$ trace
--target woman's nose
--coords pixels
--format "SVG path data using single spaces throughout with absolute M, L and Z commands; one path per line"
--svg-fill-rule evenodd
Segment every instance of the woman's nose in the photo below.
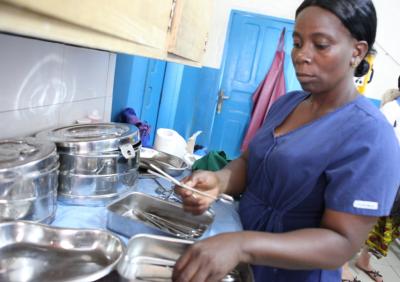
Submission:
M 294 57 L 294 62 L 297 63 L 306 63 L 308 64 L 312 62 L 311 56 L 303 47 L 302 50 L 299 50 L 295 52 Z

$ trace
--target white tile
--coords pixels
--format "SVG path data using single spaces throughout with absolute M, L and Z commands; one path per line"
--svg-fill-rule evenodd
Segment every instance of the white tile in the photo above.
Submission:
M 377 259 L 377 258 L 373 256 L 372 255 L 370 260 L 373 265 L 390 265 L 388 257 L 383 257 L 379 259 Z
M 387 258 L 388 260 L 388 264 L 397 269 L 399 269 L 399 274 L 400 272 L 400 247 L 395 244 L 397 243 L 392 243 L 390 246 Z
M 104 121 L 109 122 L 111 121 L 112 106 L 112 102 L 113 98 L 111 95 L 110 97 L 106 97 L 104 109 Z
M 383 266 L 379 266 L 379 268 L 377 268 L 383 276 L 385 282 L 397 282 L 399 281 L 399 277 L 392 267 L 390 266 L 385 266 L 381 265 Z M 363 279 L 362 281 L 364 281 Z M 367 279 L 366 281 L 368 281 Z M 370 281 L 372 281 L 371 279 Z
M 25 136 L 33 134 L 45 129 L 56 126 L 58 122 L 58 116 L 59 108 L 58 104 L 53 106 L 49 106 L 29 109 L 5 112 L 0 113 L 0 120 L 2 121 L 0 124 L 0 139 L 9 138 L 21 136 Z
M 63 78 L 66 85 L 67 97 L 66 99 L 68 102 L 77 101 L 93 98 L 105 97 L 106 96 L 109 60 L 109 52 L 64 45 L 64 55 Z
M 62 45 L 54 43 L 4 34 L 0 34 L 0 112 L 42 106 L 62 102 L 64 98 L 64 91 L 65 86 L 61 79 L 62 57 Z
M 106 95 L 107 97 L 111 97 L 113 94 L 113 89 L 115 73 L 116 59 L 116 54 L 114 53 L 109 53 L 109 58 L 108 73 L 107 84 Z
M 400 281 L 400 275 L 399 271 L 396 270 L 399 269 L 399 268 L 392 265 L 388 262 L 394 259 L 389 251 L 388 257 L 383 258 L 381 259 L 377 259 L 373 258 L 369 261 L 374 269 L 379 271 L 383 276 L 385 282 L 396 282 Z M 352 272 L 357 278 L 363 282 L 368 282 L 373 280 L 369 278 L 370 277 L 354 265 L 357 256 L 352 259 L 353 260 L 349 263 L 350 269 Z
M 97 110 L 102 119 L 104 118 L 104 113 L 105 97 L 101 98 L 91 99 L 88 100 L 66 103 L 60 106 L 59 117 L 59 126 L 63 125 L 74 124 L 78 119 L 82 119 L 86 118 L 92 111 Z
M 396 274 L 398 276 L 398 280 L 395 281 L 400 281 L 400 268 L 398 267 L 391 266 L 393 270 Z

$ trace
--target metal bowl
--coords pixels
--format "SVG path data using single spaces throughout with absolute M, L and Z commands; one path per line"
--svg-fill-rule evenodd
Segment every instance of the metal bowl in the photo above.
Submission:
M 141 148 L 140 155 L 140 167 L 147 169 L 150 168 L 148 164 L 153 164 L 160 168 L 167 173 L 172 176 L 178 176 L 182 174 L 188 167 L 187 163 L 182 159 L 176 156 L 153 149 L 147 148 Z

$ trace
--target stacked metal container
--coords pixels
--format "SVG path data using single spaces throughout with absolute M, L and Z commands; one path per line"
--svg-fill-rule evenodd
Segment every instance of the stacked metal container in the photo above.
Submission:
M 55 144 L 47 141 L 41 141 L 34 138 L 20 138 L 18 139 L 0 140 L 0 221 L 15 220 L 20 219 L 45 223 L 49 223 L 54 219 L 56 208 L 56 200 L 58 183 L 57 179 L 59 163 Z
M 97 123 L 93 124 L 81 124 L 56 128 L 38 133 L 36 137 L 40 139 L 52 141 L 56 143 L 58 152 L 60 157 L 60 169 L 58 199 L 63 202 L 68 204 L 98 206 L 102 206 L 126 192 L 132 191 L 138 177 L 138 172 L 140 149 L 141 145 L 139 131 L 135 126 L 129 124 L 113 123 Z

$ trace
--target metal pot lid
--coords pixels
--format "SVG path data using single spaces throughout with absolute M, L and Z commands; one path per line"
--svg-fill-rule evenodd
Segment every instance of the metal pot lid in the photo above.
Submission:
M 80 124 L 61 127 L 41 132 L 35 136 L 41 139 L 46 139 L 56 143 L 59 151 L 64 152 L 78 154 L 84 154 L 100 152 L 106 152 L 118 150 L 124 145 L 128 144 L 133 145 L 140 144 L 140 137 L 138 128 L 131 124 L 115 123 L 94 123 L 92 124 Z
M 57 162 L 58 158 L 56 152 L 56 147 L 54 143 L 30 137 L 25 138 L 0 140 L 0 172 L 5 173 L 11 169 L 38 170 L 43 169 L 43 163 L 49 164 Z M 52 159 L 53 160 L 49 163 L 48 159 Z

